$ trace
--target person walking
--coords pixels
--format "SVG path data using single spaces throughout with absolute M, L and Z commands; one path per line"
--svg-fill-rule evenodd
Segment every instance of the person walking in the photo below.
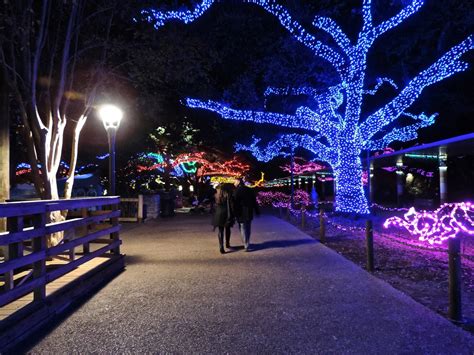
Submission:
M 232 194 L 230 189 L 226 188 L 222 185 L 218 185 L 215 197 L 215 209 L 213 217 L 213 222 L 214 230 L 218 227 L 218 233 L 219 249 L 221 254 L 225 254 L 224 245 L 224 235 L 225 233 L 226 247 L 230 249 L 230 242 L 231 228 L 233 225 L 235 220 L 233 208 Z
M 250 251 L 250 245 L 251 225 L 253 218 L 254 214 L 259 215 L 260 213 L 259 208 L 254 190 L 246 186 L 242 178 L 236 180 L 236 187 L 234 202 L 234 212 L 238 222 L 241 235 L 242 239 L 244 243 L 245 251 Z
M 230 244 L 231 232 L 231 228 L 235 223 L 235 219 L 234 202 L 235 188 L 233 184 L 231 183 L 226 183 L 222 184 L 222 190 L 226 192 L 230 203 L 229 203 L 231 214 L 228 216 L 227 225 L 225 228 L 225 248 L 230 249 L 232 248 Z

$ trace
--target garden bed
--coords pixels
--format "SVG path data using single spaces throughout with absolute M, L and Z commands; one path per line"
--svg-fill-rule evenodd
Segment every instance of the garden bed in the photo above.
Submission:
M 434 247 L 414 241 L 410 235 L 404 231 L 390 232 L 382 228 L 382 223 L 389 214 L 378 214 L 374 219 L 375 276 L 385 281 L 427 307 L 447 318 L 448 304 L 448 256 L 444 246 Z M 366 268 L 366 245 L 364 227 L 366 221 L 332 216 L 327 224 L 325 245 L 332 249 L 363 268 Z M 474 269 L 473 246 L 471 240 L 466 238 L 462 244 L 462 279 L 463 283 L 462 296 L 463 316 L 468 319 L 474 319 Z M 317 218 L 307 218 L 305 231 L 319 240 L 319 224 Z M 301 220 L 299 216 L 292 216 L 291 221 L 301 228 Z

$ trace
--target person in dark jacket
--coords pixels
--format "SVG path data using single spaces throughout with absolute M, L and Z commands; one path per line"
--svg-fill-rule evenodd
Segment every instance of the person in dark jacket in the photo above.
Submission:
M 225 254 L 224 245 L 224 233 L 225 231 L 226 247 L 230 249 L 230 245 L 231 227 L 233 226 L 235 218 L 234 216 L 232 196 L 232 190 L 221 185 L 218 185 L 215 197 L 215 209 L 213 217 L 213 222 L 214 229 L 218 227 L 218 235 L 219 247 L 220 253 Z
M 258 215 L 260 214 L 259 207 L 257 203 L 256 196 L 253 189 L 245 186 L 243 179 L 237 179 L 236 184 L 237 188 L 235 192 L 234 203 L 234 212 L 238 222 L 243 242 L 244 242 L 245 251 L 250 251 L 250 246 L 251 224 L 254 216 L 254 212 Z

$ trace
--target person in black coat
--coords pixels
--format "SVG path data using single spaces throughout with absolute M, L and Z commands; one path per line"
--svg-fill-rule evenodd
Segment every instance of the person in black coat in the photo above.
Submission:
M 224 233 L 225 231 L 226 247 L 230 249 L 230 245 L 231 227 L 233 226 L 235 218 L 234 216 L 232 194 L 232 190 L 221 185 L 218 185 L 215 197 L 215 209 L 212 222 L 214 229 L 218 227 L 218 235 L 219 247 L 220 253 L 225 254 L 224 245 Z
M 254 190 L 244 185 L 243 179 L 237 179 L 236 182 L 237 188 L 235 192 L 234 203 L 234 212 L 238 222 L 241 235 L 242 239 L 244 243 L 245 251 L 250 251 L 250 245 L 251 225 L 254 215 L 254 211 L 258 216 L 260 213 L 259 208 Z

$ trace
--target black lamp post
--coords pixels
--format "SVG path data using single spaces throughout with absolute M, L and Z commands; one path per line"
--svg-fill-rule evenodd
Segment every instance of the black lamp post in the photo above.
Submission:
M 113 105 L 102 105 L 99 110 L 99 116 L 101 119 L 107 132 L 109 148 L 109 184 L 108 195 L 112 196 L 116 194 L 115 187 L 115 177 L 116 173 L 115 160 L 115 148 L 116 134 L 121 120 L 123 116 L 123 112 L 117 107 Z

